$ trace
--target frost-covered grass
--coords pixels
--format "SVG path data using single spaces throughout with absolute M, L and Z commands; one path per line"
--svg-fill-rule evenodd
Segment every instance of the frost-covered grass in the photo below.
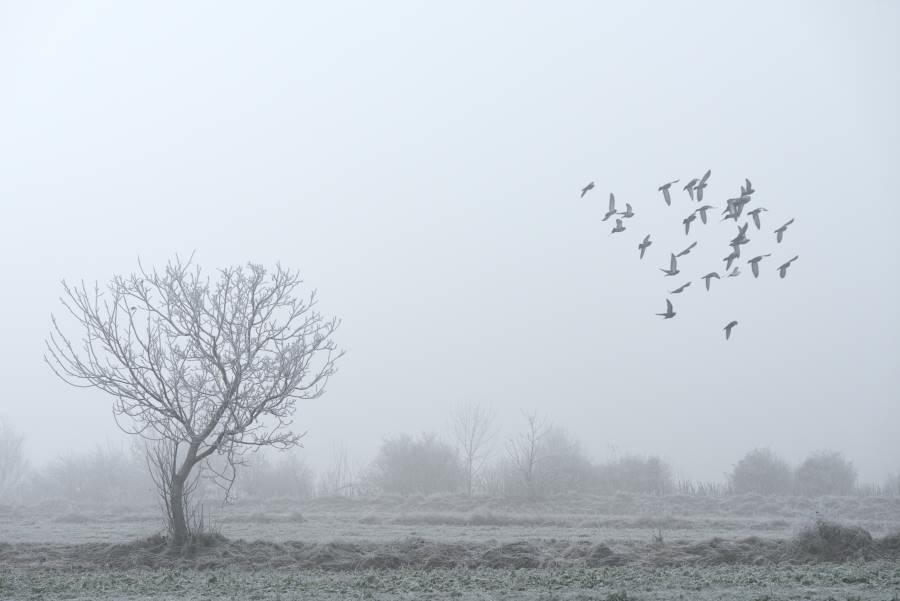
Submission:
M 900 499 L 871 497 L 820 498 L 741 496 L 717 497 L 572 494 L 534 502 L 519 499 L 469 498 L 458 495 L 398 498 L 245 501 L 211 510 L 222 534 L 184 556 L 170 554 L 158 534 L 161 522 L 154 507 L 89 507 L 54 501 L 37 507 L 0 506 L 0 599 L 613 599 L 898 599 L 900 588 L 900 536 L 888 536 L 900 530 Z
M 537 600 L 570 599 L 649 600 L 668 599 L 757 601 L 789 599 L 880 600 L 900 599 L 900 566 L 894 561 L 818 565 L 681 567 L 653 568 L 632 566 L 551 570 L 545 569 L 365 570 L 346 572 L 277 569 L 97 570 L 82 574 L 60 569 L 4 570 L 0 576 L 0 599 L 126 599 L 137 600 L 163 599 L 318 600 L 367 599 L 510 599 Z

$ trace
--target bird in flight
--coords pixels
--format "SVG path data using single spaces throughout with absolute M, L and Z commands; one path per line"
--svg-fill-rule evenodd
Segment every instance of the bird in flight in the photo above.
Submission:
M 680 272 L 677 268 L 677 259 L 675 254 L 671 254 L 670 265 L 669 270 L 661 268 L 659 269 L 667 275 L 665 276 L 672 276 L 676 275 Z
M 727 271 L 731 269 L 731 266 L 734 260 L 736 260 L 740 255 L 739 247 L 734 247 L 732 253 L 727 256 L 722 260 L 726 262 L 725 270 Z
M 779 274 L 782 279 L 786 277 L 787 269 L 790 267 L 791 263 L 799 258 L 799 255 L 797 255 L 778 267 Z
M 640 251 L 640 259 L 643 259 L 646 249 L 653 243 L 650 239 L 650 235 L 648 233 L 644 238 L 642 242 L 637 246 Z
M 625 231 L 626 228 L 623 224 L 622 219 L 617 218 L 616 221 L 616 226 L 611 230 L 610 234 L 617 233 L 624 231 Z
M 752 216 L 753 221 L 758 230 L 761 229 L 760 212 L 768 210 L 763 207 L 758 207 L 752 210 L 747 213 Z
M 587 192 L 591 190 L 595 187 L 595 183 L 592 181 L 584 187 L 582 188 L 581 193 L 581 198 L 583 198 Z
M 776 235 L 778 243 L 781 243 L 784 233 L 788 227 L 790 225 L 794 222 L 793 218 L 787 222 L 783 225 L 775 230 Z
M 673 309 L 672 302 L 668 299 L 666 299 L 667 309 L 665 313 L 657 313 L 656 315 L 662 316 L 665 319 L 669 319 L 675 316 L 676 314 Z
M 707 182 L 711 174 L 711 170 L 707 170 L 707 171 L 703 176 L 698 183 L 695 188 L 696 192 L 696 196 L 697 202 L 702 202 L 703 198 L 703 191 L 707 186 Z
M 725 335 L 727 341 L 730 337 L 731 331 L 738 323 L 735 319 L 726 325 L 724 329 L 725 331 Z
M 740 268 L 736 266 L 732 271 L 727 274 L 726 278 L 737 277 L 740 273 Z
M 717 272 L 711 272 L 702 277 L 705 282 L 706 290 L 709 291 L 710 287 L 710 281 L 712 278 L 719 279 L 721 278 Z
M 698 245 L 697 241 L 695 241 L 692 243 L 685 249 L 676 255 L 676 257 L 680 257 L 689 254 L 692 249 Z
M 692 284 L 689 280 L 687 283 L 686 283 L 680 287 L 670 292 L 672 294 L 678 294 L 682 292 L 688 287 Z
M 685 225 L 685 235 L 689 235 L 690 223 L 696 220 L 696 213 L 691 213 L 688 217 L 683 220 L 683 224 Z
M 748 261 L 751 265 L 752 270 L 754 278 L 758 278 L 759 272 L 759 263 L 763 258 L 771 256 L 771 252 L 763 255 L 757 256 L 750 259 Z
M 733 247 L 737 247 L 741 245 L 749 243 L 749 238 L 747 238 L 746 233 L 750 223 L 745 223 L 741 226 L 738 226 L 738 235 L 733 239 L 731 241 L 729 245 Z
M 628 203 L 626 203 L 626 210 L 627 211 L 618 213 L 620 215 L 624 217 L 625 218 L 632 218 L 634 215 L 631 205 Z
M 679 179 L 674 180 L 664 184 L 657 189 L 663 193 L 664 200 L 668 206 L 672 205 L 671 204 L 671 198 L 670 194 L 669 189 L 674 183 L 678 183 Z
M 688 192 L 692 201 L 695 199 L 694 195 L 694 191 L 695 187 L 699 181 L 698 177 L 691 180 L 682 188 Z
M 695 210 L 695 213 L 699 214 L 703 224 L 707 224 L 707 210 L 715 208 L 709 205 L 705 205 Z
M 617 214 L 615 206 L 615 198 L 613 193 L 610 193 L 609 205 L 608 210 L 605 214 L 602 220 L 607 221 L 611 217 Z
M 752 187 L 750 180 L 745 178 L 745 185 L 741 185 L 741 196 L 748 196 L 752 195 L 755 191 Z

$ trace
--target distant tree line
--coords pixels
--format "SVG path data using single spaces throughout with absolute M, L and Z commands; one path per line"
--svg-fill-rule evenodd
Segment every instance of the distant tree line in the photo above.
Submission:
M 794 467 L 768 448 L 751 450 L 734 465 L 726 484 L 676 482 L 671 467 L 659 457 L 625 455 L 599 462 L 591 460 L 579 442 L 562 429 L 534 414 L 526 414 L 521 432 L 504 441 L 499 440 L 492 415 L 471 404 L 457 409 L 451 422 L 450 437 L 445 440 L 434 434 L 401 434 L 384 439 L 375 458 L 366 465 L 352 465 L 345 447 L 336 446 L 329 463 L 317 473 L 294 451 L 252 454 L 240 466 L 233 493 L 237 499 L 276 498 L 303 500 L 321 496 L 424 495 L 442 493 L 539 498 L 566 492 L 660 494 L 848 495 L 853 494 L 900 495 L 900 474 L 890 476 L 883 485 L 859 487 L 854 464 L 838 452 L 816 452 Z M 0 502 L 69 502 L 89 504 L 144 502 L 153 496 L 154 486 L 148 475 L 142 450 L 100 446 L 88 452 L 62 456 L 40 468 L 30 467 L 25 459 L 24 438 L 8 424 L 0 423 Z M 199 479 L 198 494 L 214 493 L 216 478 Z

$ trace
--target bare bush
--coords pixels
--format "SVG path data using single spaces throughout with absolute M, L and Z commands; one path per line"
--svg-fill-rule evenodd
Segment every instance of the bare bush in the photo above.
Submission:
M 853 492 L 857 478 L 857 471 L 851 462 L 843 457 L 842 453 L 825 451 L 810 456 L 797 468 L 795 474 L 796 490 L 801 494 L 813 496 L 828 495 L 847 495 Z
M 317 490 L 319 496 L 334 496 L 351 497 L 356 496 L 360 493 L 361 485 L 355 477 L 355 473 L 350 463 L 348 450 L 345 444 L 334 445 L 332 452 L 332 457 L 330 463 L 320 475 Z
M 735 466 L 730 476 L 730 480 L 733 491 L 738 494 L 753 493 L 768 495 L 779 495 L 790 494 L 793 485 L 791 468 L 786 462 L 769 449 L 756 449 L 746 454 Z
M 465 470 L 453 448 L 433 435 L 424 434 L 415 439 L 407 435 L 401 435 L 384 441 L 370 471 L 369 481 L 382 492 L 404 495 L 417 494 L 429 494 L 441 492 L 451 492 L 459 490 L 465 481 Z
M 281 454 L 271 461 L 266 454 L 258 453 L 244 467 L 239 485 L 239 491 L 242 497 L 257 498 L 289 498 L 295 500 L 305 500 L 311 498 L 315 491 L 315 476 L 313 470 L 295 453 L 289 451 Z
M 10 424 L 0 419 L 0 500 L 11 500 L 18 495 L 19 487 L 25 476 L 27 469 L 27 464 L 24 447 L 24 436 L 18 434 Z
M 108 445 L 95 447 L 91 452 L 71 454 L 57 458 L 33 474 L 27 487 L 30 500 L 62 499 L 77 503 L 102 505 L 113 503 L 126 503 L 139 504 L 147 501 L 153 489 L 145 468 L 134 454 L 122 448 Z

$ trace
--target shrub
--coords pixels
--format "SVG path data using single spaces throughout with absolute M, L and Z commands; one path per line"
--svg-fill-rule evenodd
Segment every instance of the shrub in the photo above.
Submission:
M 281 497 L 299 500 L 305 500 L 311 498 L 314 493 L 315 480 L 313 470 L 295 453 L 289 451 L 283 454 L 275 461 L 269 460 L 267 456 L 262 454 L 256 455 L 249 464 L 239 471 L 237 482 L 241 496 L 264 499 L 269 499 Z
M 0 500 L 6 500 L 16 496 L 21 482 L 26 472 L 27 466 L 24 451 L 24 437 L 20 435 L 8 424 L 0 419 Z
M 452 447 L 432 435 L 423 435 L 416 439 L 405 434 L 384 441 L 370 471 L 368 478 L 371 484 L 385 493 L 397 493 L 405 496 L 412 494 L 428 494 L 460 490 L 465 480 L 464 469 L 457 455 Z
M 670 466 L 658 457 L 649 457 L 645 458 L 631 455 L 594 466 L 594 478 L 596 488 L 606 493 L 621 492 L 661 494 L 671 492 L 674 488 L 674 483 Z
M 795 554 L 810 556 L 820 560 L 833 561 L 841 561 L 855 557 L 872 547 L 873 539 L 869 532 L 858 526 L 846 526 L 830 521 L 820 519 L 803 529 L 793 538 L 793 550 Z
M 846 495 L 852 493 L 856 482 L 857 476 L 856 470 L 851 462 L 847 460 L 839 452 L 821 452 L 808 457 L 797 469 L 795 475 L 796 489 L 799 493 L 812 496 L 825 495 Z
M 28 487 L 30 496 L 41 499 L 57 498 L 75 502 L 98 504 L 144 502 L 151 497 L 152 485 L 145 465 L 132 454 L 116 448 L 98 446 L 92 452 L 65 456 L 59 458 L 34 474 Z
M 552 494 L 564 492 L 584 490 L 589 487 L 592 469 L 590 461 L 584 452 L 579 442 L 571 438 L 564 430 L 554 427 L 547 431 L 546 435 L 541 439 L 539 447 L 539 459 L 536 466 L 536 486 L 539 494 Z
M 746 454 L 735 466 L 730 477 L 733 492 L 740 494 L 755 493 L 766 495 L 789 494 L 792 489 L 792 476 L 791 469 L 786 462 L 769 449 L 756 449 Z

